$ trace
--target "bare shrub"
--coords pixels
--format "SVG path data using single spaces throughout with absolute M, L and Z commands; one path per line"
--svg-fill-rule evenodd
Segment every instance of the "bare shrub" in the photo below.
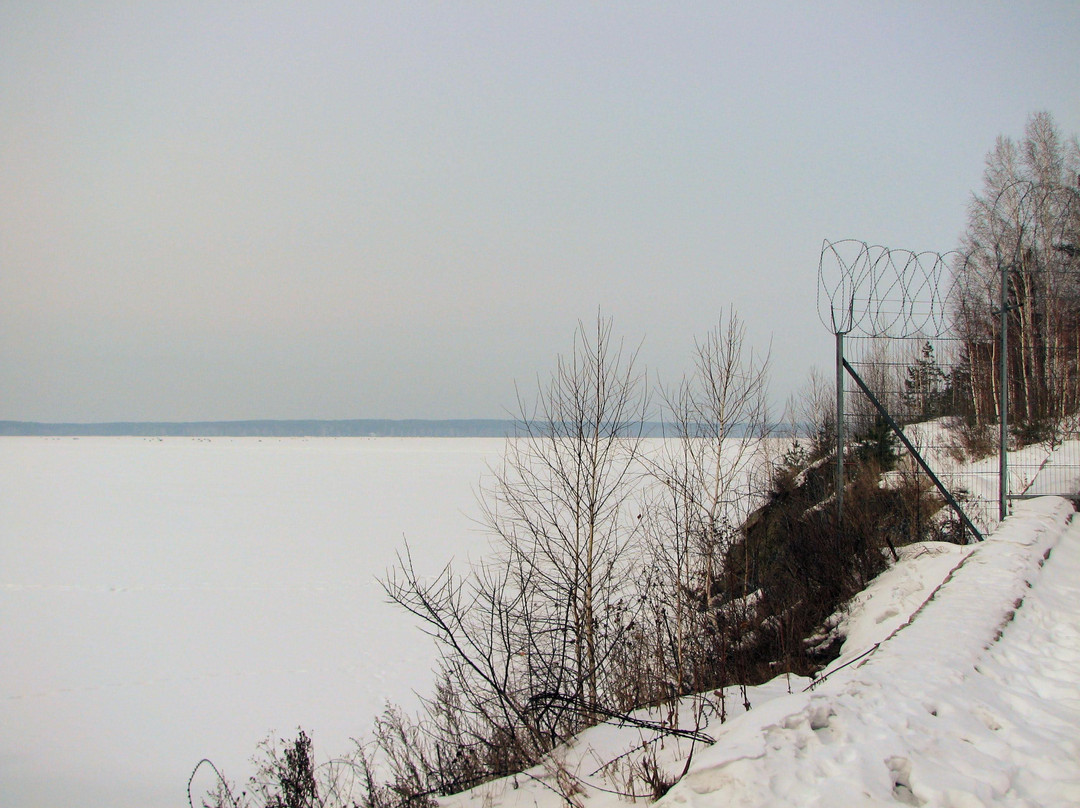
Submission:
M 579 326 L 571 355 L 560 358 L 549 384 L 539 389 L 534 405 L 522 403 L 519 430 L 496 473 L 496 484 L 484 499 L 484 521 L 494 539 L 492 556 L 460 577 L 448 566 L 432 580 L 420 577 L 407 550 L 383 583 L 389 598 L 417 617 L 441 647 L 441 693 L 425 706 L 424 728 L 430 757 L 409 763 L 440 791 L 469 785 L 537 763 L 558 744 L 623 704 L 620 692 L 624 675 L 616 663 L 627 658 L 637 610 L 631 571 L 641 523 L 632 502 L 648 399 L 632 355 L 612 341 L 609 322 L 598 318 L 593 334 Z
M 271 735 L 259 744 L 255 758 L 256 772 L 249 780 L 246 789 L 238 793 L 234 785 L 227 781 L 212 762 L 204 760 L 196 766 L 189 781 L 189 805 L 192 804 L 191 785 L 197 773 L 204 764 L 213 770 L 217 780 L 201 801 L 203 808 L 359 808 L 360 801 L 354 798 L 354 792 L 363 788 L 357 776 L 363 770 L 356 759 L 350 758 L 329 761 L 319 766 L 315 764 L 312 740 L 301 728 L 294 740 L 286 742 Z M 376 804 L 364 801 L 367 808 L 377 808 Z
M 654 472 L 656 482 L 646 516 L 651 553 L 645 597 L 650 610 L 648 624 L 654 659 L 652 700 L 667 699 L 728 684 L 731 674 L 727 669 L 728 619 L 716 610 L 723 591 L 723 557 L 738 534 L 738 528 L 758 500 L 756 493 L 771 473 L 765 451 L 771 428 L 767 403 L 768 357 L 757 354 L 745 344 L 745 327 L 731 310 L 705 338 L 695 343 L 693 373 L 664 398 L 674 434 L 665 444 L 666 451 Z
M 946 420 L 946 425 L 950 439 L 949 452 L 953 459 L 961 462 L 967 458 L 978 460 L 995 454 L 998 450 L 997 438 L 990 424 L 980 423 L 971 418 L 956 416 Z
M 637 776 L 649 789 L 649 796 L 652 801 L 660 800 L 674 785 L 677 779 L 667 773 L 657 760 L 655 745 L 650 745 L 644 753 L 634 761 L 633 771 Z

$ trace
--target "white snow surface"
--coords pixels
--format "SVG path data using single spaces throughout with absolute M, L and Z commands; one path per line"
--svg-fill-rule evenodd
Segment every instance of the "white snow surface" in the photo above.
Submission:
M 954 808 L 985 806 L 1080 806 L 1080 522 L 1066 499 L 1048 497 L 1022 503 L 986 542 L 969 548 L 932 543 L 905 548 L 900 562 L 876 579 L 837 623 L 847 637 L 840 657 L 813 682 L 784 675 L 747 693 L 753 709 L 721 723 L 715 714 L 716 694 L 709 696 L 705 719 L 694 722 L 689 699 L 682 706 L 682 725 L 702 730 L 716 739 L 712 746 L 696 745 L 687 772 L 657 805 L 714 808 L 733 806 L 868 806 L 905 804 Z M 626 788 L 625 769 L 606 779 L 596 773 L 597 763 L 631 751 L 625 761 L 642 758 L 641 742 L 657 736 L 637 730 L 606 727 L 587 731 L 555 757 L 585 788 L 576 798 L 583 806 L 614 805 L 623 799 L 609 792 Z M 442 801 L 444 806 L 558 806 L 556 766 L 548 765 L 519 778 L 494 783 Z M 656 755 L 671 777 L 681 775 L 690 745 L 669 738 Z M 736 689 L 727 691 L 729 709 L 740 698 Z
M 769 717 L 752 713 L 724 728 L 719 744 L 699 754 L 689 774 L 666 796 L 666 803 L 699 806 L 891 805 L 898 803 L 943 806 L 1064 806 L 1080 804 L 1080 624 L 1080 528 L 1067 501 L 1049 497 L 1023 506 L 987 541 L 974 549 L 915 617 L 860 662 L 839 670 L 812 691 L 785 698 Z
M 384 573 L 407 536 L 420 569 L 434 574 L 448 561 L 486 553 L 487 539 L 474 523 L 476 490 L 506 445 L 502 439 L 2 438 L 0 445 L 0 806 L 187 806 L 187 779 L 200 758 L 207 757 L 243 786 L 257 745 L 271 731 L 288 740 L 303 726 L 313 737 L 317 755 L 344 754 L 390 699 L 409 707 L 431 687 L 435 649 L 410 618 L 388 603 L 375 577 Z M 199 771 L 195 799 L 213 784 L 209 771 Z
M 349 737 L 365 733 L 386 698 L 411 704 L 410 693 L 429 689 L 434 651 L 408 618 L 389 606 L 376 582 L 407 535 L 422 572 L 487 551 L 487 540 L 471 521 L 473 492 L 504 449 L 502 440 L 7 438 L 0 442 L 0 784 L 0 805 L 183 805 L 190 769 L 205 755 L 242 783 L 256 743 L 271 730 L 290 738 L 301 725 L 312 732 L 319 758 L 347 751 Z M 570 773 L 583 790 L 572 798 L 585 807 L 626 804 L 621 792 L 647 791 L 634 769 L 649 754 L 671 780 L 686 773 L 661 801 L 701 808 L 728 806 L 1057 806 L 1080 805 L 1080 527 L 1067 500 L 1049 497 L 1024 502 L 983 544 L 966 547 L 935 543 L 913 545 L 831 624 L 846 639 L 840 656 L 816 682 L 783 675 L 744 694 L 735 688 L 682 701 L 675 710 L 679 726 L 705 732 L 715 743 L 660 736 L 647 728 L 605 725 L 586 731 L 543 767 L 439 801 L 448 808 L 564 808 L 558 785 Z M 642 710 L 639 719 L 671 723 L 668 710 Z

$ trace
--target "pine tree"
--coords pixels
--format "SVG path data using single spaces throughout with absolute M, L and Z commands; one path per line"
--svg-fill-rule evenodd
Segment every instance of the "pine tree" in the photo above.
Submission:
M 946 394 L 946 376 L 937 363 L 932 343 L 928 341 L 922 347 L 920 357 L 908 367 L 904 387 L 903 399 L 908 411 L 909 421 L 926 421 L 944 414 Z

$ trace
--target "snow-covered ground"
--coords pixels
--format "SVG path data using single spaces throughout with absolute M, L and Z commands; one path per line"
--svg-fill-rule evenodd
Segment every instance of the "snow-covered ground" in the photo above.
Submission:
M 1080 803 L 1080 523 L 1070 519 L 1073 509 L 1064 499 L 1048 498 L 1025 504 L 990 540 L 974 549 L 908 625 L 899 629 L 861 661 L 839 670 L 815 688 L 771 703 L 768 713 L 753 712 L 717 733 L 719 743 L 701 753 L 687 777 L 668 794 L 667 803 L 698 806 L 927 805 L 972 808 L 976 806 L 1074 806 Z M 847 660 L 861 654 L 869 637 L 861 636 L 860 646 L 844 649 Z M 876 594 L 888 602 L 896 592 L 889 583 Z
M 658 805 L 724 808 L 739 806 L 860 806 L 905 804 L 962 808 L 985 806 L 1080 806 L 1080 523 L 1066 499 L 1048 497 L 1024 503 L 985 543 L 972 547 L 930 543 L 904 548 L 902 559 L 859 596 L 838 625 L 847 637 L 840 657 L 815 681 L 784 676 L 747 693 L 752 709 L 743 714 L 737 690 L 728 691 L 726 703 L 740 714 L 721 724 L 716 715 L 717 694 L 710 694 L 701 717 L 694 720 L 692 699 L 682 705 L 682 726 L 710 735 L 715 745 L 695 744 L 689 769 Z M 557 763 L 441 801 L 452 808 L 555 808 L 564 804 L 558 784 L 576 781 L 582 790 L 572 798 L 584 806 L 614 806 L 625 799 L 612 792 L 647 789 L 628 778 L 629 768 L 647 754 L 640 744 L 659 736 L 643 729 L 606 727 L 589 730 L 556 756 Z M 673 778 L 682 773 L 690 746 L 687 740 L 669 738 L 653 747 L 657 763 Z M 602 762 L 621 759 L 621 766 L 602 768 Z M 659 710 L 639 717 L 662 721 Z
M 0 765 L 0 805 L 185 805 L 188 774 L 204 755 L 242 782 L 256 743 L 271 730 L 291 738 L 299 725 L 312 732 L 320 758 L 348 750 L 348 738 L 367 731 L 386 698 L 410 704 L 412 690 L 428 690 L 433 650 L 411 621 L 387 604 L 376 582 L 407 535 L 420 569 L 434 572 L 450 558 L 484 553 L 487 539 L 472 524 L 474 490 L 504 449 L 502 440 L 7 438 L 0 441 Z M 644 792 L 640 760 L 649 755 L 670 778 L 689 769 L 664 800 L 704 808 L 734 805 L 847 805 L 1029 806 L 1080 805 L 1080 529 L 1066 500 L 1048 498 L 1017 504 L 1017 513 L 980 546 L 914 545 L 835 621 L 847 640 L 827 676 L 817 682 L 786 676 L 747 691 L 748 714 L 736 689 L 723 694 L 728 721 L 719 722 L 720 693 L 682 703 L 679 722 L 716 740 L 713 745 L 672 738 L 641 747 L 656 736 L 649 729 L 603 726 L 587 731 L 549 766 L 441 801 L 452 808 L 564 808 L 557 784 L 570 772 L 584 790 L 572 798 L 590 806 L 623 804 L 619 791 Z M 666 720 L 665 712 L 642 712 L 645 721 Z
M 209 757 L 239 782 L 252 773 L 248 760 L 271 729 L 289 738 L 303 725 L 323 755 L 345 752 L 351 737 L 366 733 L 386 698 L 411 704 L 413 690 L 429 690 L 434 650 L 409 618 L 388 604 L 377 582 L 407 536 L 419 567 L 437 571 L 449 558 L 484 552 L 487 540 L 473 525 L 475 488 L 505 447 L 502 439 L 286 439 L 2 438 L 0 453 L 0 806 L 186 806 L 188 776 L 201 757 Z
M 944 483 L 962 502 L 967 515 L 984 534 L 993 530 L 999 519 L 998 488 L 1000 465 L 997 453 L 972 462 L 955 451 L 960 445 L 958 438 L 947 430 L 945 423 L 948 419 L 939 419 L 935 421 L 905 426 L 905 432 Z M 1034 444 L 1008 452 L 1009 493 L 1014 495 L 1027 496 L 1058 494 L 1071 495 L 1080 490 L 1080 441 L 1074 437 L 1054 444 Z

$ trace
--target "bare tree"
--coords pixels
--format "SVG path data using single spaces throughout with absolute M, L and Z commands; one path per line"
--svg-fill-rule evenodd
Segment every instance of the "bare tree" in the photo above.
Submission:
M 791 444 L 789 452 L 794 465 L 801 465 L 800 461 L 816 460 L 835 451 L 836 439 L 836 399 L 835 380 L 825 377 L 817 367 L 812 367 L 800 391 L 789 399 L 786 408 L 786 416 Z M 803 446 L 801 435 L 806 432 L 807 445 Z
M 1020 144 L 1001 136 L 987 157 L 983 192 L 973 197 L 957 270 L 958 292 L 954 316 L 965 345 L 965 360 L 970 378 L 971 410 L 982 423 L 999 417 L 1000 310 L 1003 297 L 1007 308 L 1009 394 L 1009 410 L 1022 425 L 1057 420 L 1080 407 L 1080 320 L 1077 315 L 1080 293 L 1077 269 L 1080 244 L 1080 149 L 1075 138 L 1063 143 L 1050 114 L 1043 112 L 1032 116 Z
M 390 598 L 418 617 L 442 648 L 440 692 L 427 704 L 428 734 L 434 744 L 429 760 L 458 756 L 458 769 L 476 778 L 515 771 L 534 763 L 556 744 L 614 709 L 621 672 L 612 663 L 626 647 L 634 613 L 630 572 L 640 530 L 640 509 L 633 505 L 648 397 L 634 354 L 612 340 L 610 321 L 598 317 L 593 332 L 579 325 L 571 354 L 560 358 L 548 385 L 538 387 L 535 403 L 522 403 L 518 434 L 510 441 L 493 488 L 485 493 L 483 521 L 493 536 L 493 556 L 459 577 L 449 566 L 431 581 L 419 577 L 407 550 L 383 584 Z M 439 788 L 455 790 L 475 783 L 443 783 Z
M 659 483 L 650 508 L 649 526 L 653 544 L 654 606 L 659 659 L 664 659 L 665 684 L 672 696 L 727 684 L 726 654 L 740 623 L 739 604 L 731 603 L 723 577 L 723 558 L 755 504 L 764 479 L 770 423 L 767 401 L 768 355 L 758 355 L 745 344 L 745 327 L 732 310 L 695 346 L 693 371 L 666 399 L 668 415 L 675 432 L 655 473 Z
M 579 326 L 572 355 L 560 358 L 549 384 L 541 390 L 531 411 L 522 405 L 518 436 L 512 441 L 486 511 L 486 521 L 519 574 L 514 583 L 520 598 L 532 601 L 529 608 L 535 620 L 528 654 L 542 670 L 556 671 L 558 678 L 550 683 L 553 691 L 574 698 L 590 709 L 611 694 L 606 682 L 609 656 L 621 640 L 628 594 L 625 573 L 638 533 L 637 514 L 633 504 L 648 399 L 641 374 L 635 370 L 635 356 L 612 343 L 610 321 L 598 319 L 592 336 Z

